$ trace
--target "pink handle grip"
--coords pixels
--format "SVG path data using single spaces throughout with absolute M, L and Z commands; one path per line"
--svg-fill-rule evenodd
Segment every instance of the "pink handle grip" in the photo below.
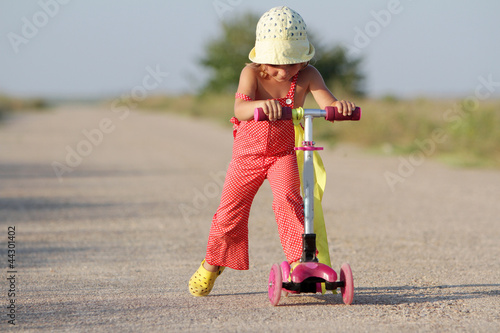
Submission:
M 332 106 L 327 106 L 326 108 L 325 106 L 326 115 L 325 119 L 333 122 L 334 121 L 338 121 L 349 120 L 356 121 L 360 120 L 361 116 L 361 109 L 360 107 L 356 107 L 349 116 L 344 116 L 343 114 L 339 113 L 337 108 Z
M 257 121 L 263 121 L 268 120 L 268 116 L 264 113 L 262 108 L 255 108 L 254 111 L 254 120 Z M 281 120 L 291 120 L 292 118 L 292 109 L 289 107 L 282 107 L 282 115 L 280 119 Z

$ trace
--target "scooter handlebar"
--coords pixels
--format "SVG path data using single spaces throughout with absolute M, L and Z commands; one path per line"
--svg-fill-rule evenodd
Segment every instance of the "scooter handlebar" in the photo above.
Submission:
M 262 108 L 255 108 L 254 111 L 254 120 L 257 121 L 263 121 L 268 120 L 268 117 L 264 112 Z M 282 107 L 282 115 L 280 119 L 281 120 L 291 120 L 292 118 L 292 108 L 288 107 Z
M 299 112 L 295 112 L 289 107 L 282 107 L 282 115 L 280 120 L 290 120 L 294 117 L 301 119 L 304 115 L 311 114 L 315 116 L 320 116 L 324 118 L 329 121 L 339 121 L 350 120 L 355 121 L 360 120 L 361 116 L 361 108 L 357 107 L 352 111 L 351 115 L 344 116 L 343 114 L 339 113 L 337 107 L 328 106 L 323 110 L 313 110 L 303 109 Z M 262 108 L 255 108 L 254 113 L 254 121 L 263 121 L 268 120 L 268 116 L 264 113 Z
M 361 108 L 357 107 L 352 111 L 351 115 L 348 115 L 344 116 L 343 114 L 339 113 L 337 107 L 330 106 L 326 106 L 325 109 L 326 114 L 325 119 L 329 121 L 340 121 L 347 120 L 356 121 L 360 120 L 361 116 Z

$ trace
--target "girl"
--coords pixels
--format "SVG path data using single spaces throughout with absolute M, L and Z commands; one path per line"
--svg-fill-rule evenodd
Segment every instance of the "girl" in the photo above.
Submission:
M 234 125 L 234 142 L 232 159 L 228 169 L 222 193 L 220 205 L 213 218 L 209 236 L 206 257 L 189 281 L 189 290 L 193 296 L 207 296 L 212 289 L 216 278 L 221 274 L 225 267 L 241 270 L 249 270 L 248 245 L 248 218 L 253 199 L 266 177 L 270 183 L 273 194 L 273 207 L 281 243 L 288 262 L 292 264 L 300 260 L 302 253 L 302 235 L 304 231 L 303 203 L 300 192 L 300 181 L 295 150 L 294 129 L 293 120 L 280 120 L 282 107 L 296 108 L 303 106 L 307 93 L 311 93 L 322 110 L 329 105 L 337 107 L 340 113 L 350 115 L 356 106 L 350 101 L 338 101 L 327 88 L 320 74 L 309 62 L 314 55 L 315 50 L 308 40 L 305 22 L 298 13 L 287 7 L 276 7 L 265 13 L 260 19 L 257 25 L 255 46 L 249 54 L 249 59 L 253 62 L 242 69 L 234 107 L 235 116 L 230 120 Z M 254 109 L 261 107 L 270 121 L 253 122 Z

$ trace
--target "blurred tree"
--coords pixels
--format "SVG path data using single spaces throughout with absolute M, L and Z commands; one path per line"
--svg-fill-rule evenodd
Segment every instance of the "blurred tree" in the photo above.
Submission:
M 253 14 L 245 14 L 245 15 L 222 22 L 222 35 L 219 37 L 208 42 L 205 55 L 200 61 L 201 65 L 211 71 L 211 76 L 208 82 L 202 89 L 202 93 L 217 92 L 235 92 L 238 84 L 240 73 L 245 64 L 249 62 L 248 55 L 255 42 L 255 29 L 259 18 Z
M 255 42 L 255 30 L 259 17 L 254 14 L 248 13 L 239 17 L 235 17 L 229 20 L 222 21 L 222 35 L 208 42 L 206 46 L 206 53 L 200 60 L 200 64 L 211 72 L 207 84 L 202 88 L 201 93 L 234 93 L 237 88 L 240 73 L 245 64 L 249 62 L 248 55 Z M 361 58 L 350 59 L 345 48 L 338 45 L 328 48 L 322 46 L 314 40 L 314 36 L 308 31 L 309 37 L 316 49 L 316 54 L 311 63 L 319 70 L 328 86 L 334 93 L 340 92 L 339 97 L 343 99 L 343 94 L 354 96 L 361 96 L 365 94 L 363 83 L 364 77 L 360 70 Z
M 337 45 L 327 49 L 319 47 L 316 47 L 317 53 L 315 57 L 319 60 L 311 62 L 322 75 L 328 87 L 336 94 L 338 94 L 339 98 L 344 98 L 344 94 L 351 96 L 365 96 L 364 83 L 365 76 L 360 69 L 362 58 L 349 59 L 346 48 Z

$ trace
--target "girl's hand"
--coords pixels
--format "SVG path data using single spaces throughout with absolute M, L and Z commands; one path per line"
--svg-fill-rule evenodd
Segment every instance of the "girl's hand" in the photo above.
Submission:
M 353 103 L 349 101 L 343 100 L 339 101 L 335 101 L 332 105 L 332 106 L 337 107 L 339 114 L 343 114 L 345 116 L 349 116 L 353 113 L 352 112 L 356 107 L 357 106 Z
M 266 101 L 262 101 L 262 105 L 259 106 L 263 109 L 264 115 L 265 113 L 270 121 L 275 121 L 279 119 L 281 119 L 282 113 L 282 108 L 278 101 L 274 100 L 264 100 Z

